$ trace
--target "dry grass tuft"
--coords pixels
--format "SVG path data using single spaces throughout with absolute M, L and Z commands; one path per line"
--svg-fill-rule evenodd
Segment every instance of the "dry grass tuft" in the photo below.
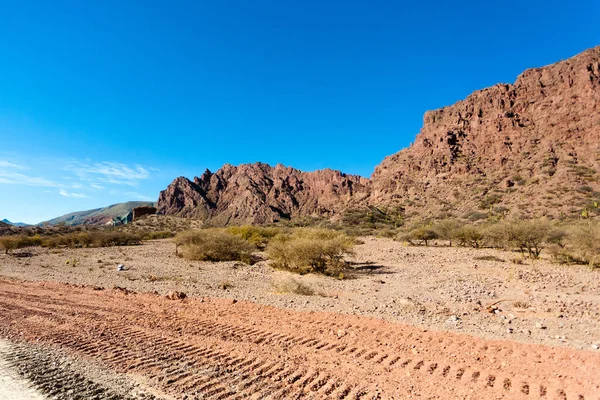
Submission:
M 309 286 L 303 283 L 296 279 L 292 278 L 285 278 L 273 282 L 273 288 L 276 293 L 289 294 L 294 294 L 306 296 L 311 296 L 315 294 L 315 291 Z

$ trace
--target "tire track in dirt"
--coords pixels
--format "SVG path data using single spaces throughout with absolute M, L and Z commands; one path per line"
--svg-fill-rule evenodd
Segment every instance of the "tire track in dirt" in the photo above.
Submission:
M 146 378 L 149 384 L 169 394 L 178 395 L 186 394 L 189 398 L 344 398 L 392 398 L 415 394 L 444 398 L 537 398 L 598 399 L 600 358 L 593 353 L 506 342 L 492 342 L 449 333 L 430 332 L 371 319 L 336 314 L 291 312 L 247 303 L 233 303 L 219 300 L 172 302 L 150 295 L 126 295 L 117 291 L 98 292 L 88 289 L 55 284 L 22 284 L 0 280 L 0 323 L 9 328 L 3 329 L 5 336 L 17 335 L 50 343 L 103 362 L 118 371 L 140 375 Z
M 137 390 L 137 386 L 132 383 L 120 381 L 107 383 L 102 381 L 111 381 L 105 377 L 101 380 L 74 364 L 66 357 L 54 351 L 35 346 L 22 344 L 9 344 L 3 348 L 2 355 L 11 369 L 15 370 L 24 378 L 38 388 L 39 392 L 43 394 L 48 398 L 59 400 L 85 399 L 120 400 L 158 400 L 154 395 Z

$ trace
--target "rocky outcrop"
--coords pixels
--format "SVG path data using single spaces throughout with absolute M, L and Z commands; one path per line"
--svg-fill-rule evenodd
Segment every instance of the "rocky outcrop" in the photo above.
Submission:
M 372 177 L 373 186 L 371 199 L 373 203 L 400 202 L 417 212 L 433 216 L 446 212 L 454 214 L 476 210 L 487 211 L 499 210 L 542 215 L 575 214 L 591 204 L 592 200 L 600 197 L 599 175 L 600 171 L 600 47 L 596 47 L 567 60 L 546 67 L 527 70 L 519 76 L 514 84 L 501 84 L 475 92 L 463 101 L 425 114 L 423 128 L 411 147 L 386 158 L 376 169 Z
M 304 172 L 280 165 L 274 167 L 261 163 L 236 166 L 226 165 L 214 173 L 207 170 L 201 177 L 196 177 L 191 181 L 183 177 L 176 178 L 167 189 L 161 192 L 157 203 L 158 213 L 211 220 L 217 223 L 269 223 L 304 216 L 330 217 L 351 205 L 365 200 L 369 192 L 369 183 L 368 179 L 331 170 Z
M 377 167 L 370 180 L 329 170 L 306 173 L 279 165 L 273 168 L 263 163 L 237 166 L 226 165 L 214 174 L 209 171 L 191 181 L 180 176 L 159 196 L 158 213 L 214 220 L 222 223 L 237 222 L 262 223 L 310 215 L 328 218 L 342 213 L 349 207 L 360 205 L 392 206 L 419 217 L 461 216 L 478 218 L 493 214 L 513 213 L 526 215 L 575 216 L 600 201 L 600 46 L 588 50 L 572 58 L 546 67 L 527 70 L 519 76 L 514 84 L 500 84 L 473 93 L 463 101 L 425 114 L 423 127 L 410 147 L 388 157 Z

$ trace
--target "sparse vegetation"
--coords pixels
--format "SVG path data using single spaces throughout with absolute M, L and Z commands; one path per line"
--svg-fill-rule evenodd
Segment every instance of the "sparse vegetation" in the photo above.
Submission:
M 0 250 L 4 250 L 5 254 L 9 254 L 12 250 L 14 250 L 18 248 L 18 237 L 12 236 L 6 236 L 0 238 Z
M 175 233 L 169 230 L 162 230 L 164 231 L 145 232 L 141 233 L 141 238 L 144 240 L 151 240 L 162 239 L 171 238 L 175 236 Z
M 314 290 L 309 286 L 303 283 L 296 279 L 292 278 L 287 278 L 278 280 L 273 283 L 273 288 L 276 293 L 289 294 L 289 293 L 294 294 L 306 296 L 311 296 L 315 294 Z
M 54 248 L 61 247 L 76 248 L 99 247 L 125 246 L 138 245 L 142 242 L 141 237 L 135 234 L 115 231 L 90 231 L 88 232 L 76 232 L 60 235 L 55 235 L 41 239 L 41 246 L 46 247 Z
M 474 248 L 478 248 L 482 247 L 485 241 L 485 236 L 481 228 L 471 225 L 465 225 L 453 231 L 453 235 L 455 242 L 457 242 L 459 246 L 469 246 Z
M 464 224 L 458 220 L 454 219 L 444 219 L 437 221 L 433 224 L 433 228 L 436 233 L 440 239 L 449 241 L 449 245 L 452 246 L 452 242 L 455 238 L 457 232 Z
M 233 234 L 224 229 L 216 228 L 210 228 L 183 232 L 176 235 L 174 240 L 176 244 L 177 248 L 181 247 L 181 255 L 188 260 L 203 261 L 239 261 L 250 264 L 252 263 L 252 253 L 255 249 L 251 243 L 239 236 Z
M 351 209 L 346 211 L 342 217 L 341 225 L 346 228 L 350 227 L 360 231 L 362 235 L 370 233 L 374 230 L 380 230 L 384 229 L 391 230 L 403 226 L 405 218 L 403 207 L 387 207 L 389 208 L 369 206 L 368 207 Z
M 291 232 L 279 234 L 272 239 L 266 249 L 268 257 L 272 260 L 273 267 L 299 273 L 305 273 L 312 272 L 338 276 L 346 266 L 343 257 L 352 253 L 353 239 L 341 232 L 332 230 L 309 228 L 298 228 Z
M 227 228 L 227 232 L 240 237 L 253 245 L 258 249 L 264 249 L 271 239 L 281 232 L 281 228 L 271 227 L 261 227 L 249 225 L 242 226 L 232 226 Z
M 424 245 L 428 247 L 429 241 L 437 239 L 439 236 L 435 230 L 431 226 L 426 225 L 415 228 L 406 233 L 398 235 L 398 240 L 405 241 L 413 245 Z
M 586 263 L 592 268 L 596 267 L 600 261 L 600 224 L 596 221 L 586 221 L 571 228 L 571 231 L 567 239 L 567 248 L 574 254 L 574 258 L 580 259 Z
M 560 242 L 564 236 L 564 232 L 558 229 L 546 219 L 536 219 L 532 220 L 504 220 L 497 224 L 490 226 L 486 231 L 486 235 L 490 244 L 494 244 L 498 247 L 518 248 L 522 254 L 527 254 L 532 258 L 538 258 L 541 252 L 548 244 Z

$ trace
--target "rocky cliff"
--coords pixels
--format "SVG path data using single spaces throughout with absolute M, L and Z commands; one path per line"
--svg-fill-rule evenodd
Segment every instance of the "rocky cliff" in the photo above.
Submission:
M 157 205 L 158 213 L 215 220 L 220 223 L 238 222 L 261 223 L 309 215 L 330 218 L 354 206 L 383 205 L 405 210 L 408 216 L 433 217 L 451 216 L 476 218 L 494 214 L 548 215 L 556 217 L 578 215 L 600 199 L 600 46 L 588 50 L 570 59 L 541 68 L 530 69 L 521 74 L 514 84 L 500 84 L 473 93 L 463 101 L 425 114 L 423 127 L 410 147 L 388 157 L 376 168 L 371 180 L 330 170 L 306 173 L 279 165 L 274 167 L 259 163 L 237 167 L 226 165 L 214 174 L 209 171 L 191 181 L 180 176 L 161 194 Z
M 280 165 L 274 167 L 261 163 L 236 166 L 226 165 L 214 173 L 207 170 L 201 177 L 196 177 L 191 181 L 183 177 L 176 178 L 167 189 L 161 192 L 157 203 L 158 213 L 205 219 L 210 219 L 216 223 L 267 223 L 309 215 L 328 218 L 353 204 L 364 202 L 369 193 L 369 183 L 368 179 L 331 170 L 304 172 Z
M 600 45 L 567 60 L 541 68 L 527 70 L 519 76 L 514 84 L 501 84 L 475 92 L 465 99 L 451 106 L 425 113 L 422 130 L 411 147 L 386 158 L 376 169 L 372 177 L 372 203 L 400 202 L 407 205 L 407 210 L 434 216 L 444 213 L 468 213 L 478 210 L 488 212 L 515 212 L 540 215 L 566 215 L 580 212 L 600 197 L 599 173 L 600 169 Z

